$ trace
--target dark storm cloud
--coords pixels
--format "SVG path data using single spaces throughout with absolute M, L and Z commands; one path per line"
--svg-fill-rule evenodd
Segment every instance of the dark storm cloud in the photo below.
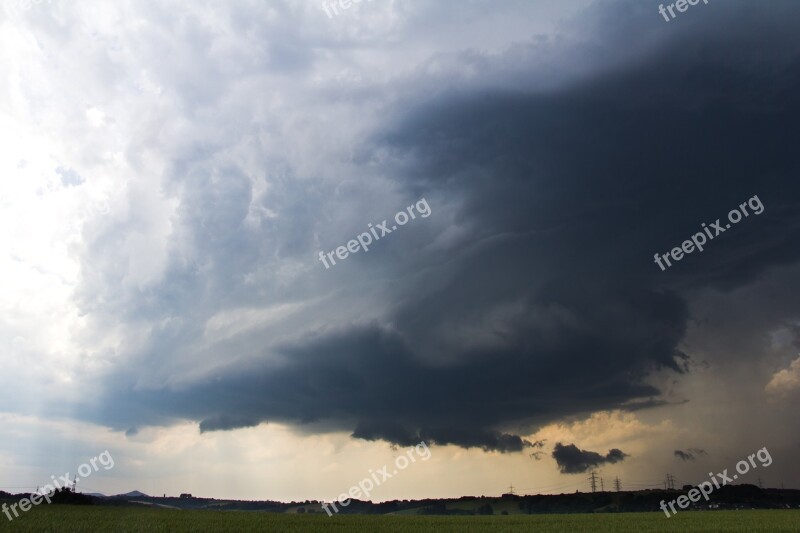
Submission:
M 534 366 L 533 387 L 517 400 L 537 398 L 526 412 L 534 418 L 550 398 L 547 414 L 555 417 L 579 408 L 569 395 L 608 382 L 634 384 L 646 368 L 684 369 L 685 355 L 675 349 L 687 323 L 680 293 L 686 287 L 731 287 L 753 278 L 770 266 L 798 259 L 798 166 L 790 133 L 799 116 L 800 43 L 789 24 L 763 11 L 755 16 L 759 28 L 770 27 L 772 38 L 754 40 L 751 13 L 722 10 L 719 16 L 734 22 L 729 34 L 682 33 L 640 62 L 553 94 L 487 93 L 433 101 L 387 136 L 385 141 L 407 165 L 408 186 L 436 198 L 460 198 L 459 218 L 483 244 L 456 255 L 448 276 L 414 288 L 417 299 L 408 298 L 409 287 L 398 287 L 407 303 L 398 310 L 396 325 L 417 345 L 434 345 L 442 339 L 491 328 L 498 339 L 495 357 L 507 350 Z M 653 261 L 653 253 L 667 251 L 755 194 L 766 204 L 766 210 L 711 242 L 706 249 L 662 273 Z M 518 368 L 511 357 L 493 359 L 507 372 L 505 380 L 485 389 L 487 401 L 500 407 L 503 389 Z M 512 302 L 519 304 L 500 324 L 488 321 L 486 310 Z M 750 56 L 755 45 L 770 59 L 756 63 L 729 59 Z M 617 405 L 606 393 L 597 394 L 596 409 Z M 558 381 L 559 390 L 549 389 L 550 375 Z M 465 343 L 460 353 L 481 352 Z M 587 332 L 603 333 L 588 341 Z M 507 422 L 499 411 L 494 422 Z
M 529 454 L 530 457 L 537 461 L 541 459 L 545 452 L 537 450 Z M 538 440 L 531 443 L 531 447 L 540 449 L 544 447 L 546 440 Z
M 705 450 L 697 448 L 690 448 L 685 451 L 681 450 L 674 450 L 674 456 L 684 461 L 693 461 L 699 456 L 703 456 L 708 454 Z
M 477 447 L 486 450 L 497 450 L 503 452 L 516 452 L 533 445 L 529 442 L 515 435 L 504 434 L 496 431 L 476 430 L 469 428 L 425 428 L 416 434 L 411 435 L 404 429 L 391 423 L 374 423 L 359 425 L 353 433 L 353 437 L 368 440 L 384 440 L 404 446 L 415 444 L 424 441 L 430 444 L 438 444 L 442 445 L 453 444 L 468 448 Z
M 694 460 L 695 458 L 692 454 L 678 450 L 674 450 L 674 455 L 682 460 L 686 461 L 690 460 Z
M 353 423 L 355 437 L 411 445 L 421 441 L 511 452 L 538 445 L 511 434 L 492 429 L 501 421 L 513 421 L 536 415 L 546 419 L 556 410 L 541 407 L 558 394 L 560 370 L 553 364 L 550 369 L 537 369 L 538 361 L 523 354 L 497 354 L 501 359 L 514 366 L 518 372 L 510 372 L 496 361 L 483 359 L 453 367 L 430 367 L 417 361 L 397 334 L 374 327 L 365 327 L 359 330 L 329 335 L 301 347 L 285 348 L 286 360 L 280 368 L 266 369 L 256 365 L 217 375 L 200 384 L 180 390 L 132 390 L 128 384 L 116 388 L 127 392 L 124 397 L 117 397 L 107 410 L 98 414 L 104 422 L 111 424 L 122 415 L 131 423 L 168 423 L 170 417 L 187 417 L 203 421 L 201 430 L 208 431 L 255 425 L 259 421 L 276 420 L 306 423 L 336 420 L 342 429 Z M 557 413 L 584 411 L 598 405 L 610 407 L 630 397 L 656 394 L 655 390 L 647 386 L 628 383 L 621 376 L 602 385 L 591 387 L 585 375 L 583 381 Z M 529 392 L 530 376 L 544 372 L 534 392 Z M 491 389 L 492 397 L 487 397 L 487 388 L 500 381 L 506 386 Z M 496 412 L 499 405 L 505 406 L 502 413 Z
M 261 421 L 252 417 L 223 414 L 205 419 L 201 421 L 199 427 L 201 433 L 213 431 L 228 430 L 238 428 L 257 426 Z
M 753 279 L 772 266 L 796 261 L 800 252 L 799 166 L 793 134 L 800 116 L 800 38 L 794 27 L 800 7 L 778 1 L 762 11 L 723 3 L 679 29 L 655 46 L 642 47 L 642 57 L 552 92 L 492 91 L 451 93 L 403 111 L 404 119 L 386 126 L 371 148 L 392 157 L 382 159 L 410 200 L 426 195 L 436 216 L 438 206 L 451 206 L 454 222 L 469 236 L 452 250 L 430 246 L 404 250 L 401 237 L 371 251 L 363 285 L 396 268 L 396 257 L 406 255 L 410 272 L 393 276 L 387 312 L 392 327 L 363 323 L 280 344 L 281 364 L 241 363 L 188 386 L 143 391 L 119 376 L 101 420 L 122 427 L 187 418 L 203 421 L 203 430 L 228 429 L 270 420 L 300 423 L 328 421 L 360 438 L 410 445 L 422 441 L 516 452 L 532 445 L 515 434 L 522 423 L 540 424 L 598 410 L 659 405 L 659 391 L 643 381 L 655 369 L 685 372 L 686 355 L 677 350 L 689 320 L 683 291 L 703 286 L 730 288 Z M 664 273 L 655 265 L 652 254 L 666 252 L 757 193 L 766 211 L 747 219 Z M 617 18 L 602 53 L 622 55 L 645 39 L 650 26 L 666 32 L 663 19 L 627 2 L 603 4 Z M 220 293 L 247 292 L 234 284 L 242 253 L 238 227 L 227 227 L 224 213 L 204 215 L 204 237 L 219 243 Z M 553 453 L 563 473 L 571 473 L 626 457 L 617 449 L 604 456 L 559 443 Z M 350 295 L 361 293 L 361 284 L 342 288 Z M 244 187 L 237 194 L 243 204 L 249 193 Z
M 612 449 L 604 456 L 592 451 L 582 450 L 573 444 L 564 445 L 560 443 L 556 443 L 552 455 L 559 467 L 560 472 L 566 474 L 573 474 L 586 472 L 592 468 L 600 466 L 607 463 L 613 464 L 624 460 L 628 455 L 617 449 Z

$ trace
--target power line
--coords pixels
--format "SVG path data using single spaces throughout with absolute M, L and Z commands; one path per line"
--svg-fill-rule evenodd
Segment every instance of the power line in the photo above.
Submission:
M 541 491 L 556 490 L 568 487 L 577 487 L 583 484 L 581 483 L 583 482 L 569 481 L 554 484 L 535 487 L 522 488 L 517 490 L 524 491 Z

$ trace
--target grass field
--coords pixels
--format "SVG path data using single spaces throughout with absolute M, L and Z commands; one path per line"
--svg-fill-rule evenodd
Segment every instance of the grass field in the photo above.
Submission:
M 1 515 L 0 530 L 25 532 L 182 532 L 218 531 L 225 532 L 252 531 L 301 532 L 346 531 L 365 532 L 508 532 L 533 531 L 546 533 L 557 532 L 612 532 L 616 533 L 665 532 L 727 532 L 756 533 L 800 532 L 800 511 L 743 511 L 685 512 L 668 519 L 661 513 L 587 514 L 450 517 L 392 516 L 320 516 L 234 512 L 158 510 L 142 508 L 53 506 L 35 508 L 10 523 Z

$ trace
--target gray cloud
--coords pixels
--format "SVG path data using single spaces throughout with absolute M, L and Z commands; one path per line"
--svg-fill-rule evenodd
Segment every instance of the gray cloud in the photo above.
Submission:
M 534 445 L 530 442 L 519 437 L 494 431 L 458 427 L 452 428 L 425 428 L 416 434 L 410 435 L 408 431 L 391 423 L 374 422 L 369 424 L 360 424 L 353 433 L 353 437 L 369 440 L 384 440 L 401 445 L 410 445 L 424 441 L 428 443 L 441 445 L 454 444 L 467 448 L 477 447 L 486 450 L 495 450 L 503 452 L 517 452 Z
M 612 449 L 604 456 L 599 453 L 580 449 L 575 444 L 568 444 L 556 443 L 553 451 L 552 456 L 557 462 L 560 472 L 564 474 L 573 474 L 586 472 L 592 468 L 600 466 L 607 463 L 613 464 L 624 460 L 628 455 L 618 449 Z
M 259 420 L 245 416 L 241 416 L 226 414 L 220 415 L 205 419 L 200 422 L 199 427 L 201 433 L 215 431 L 227 430 L 246 427 L 253 427 L 259 425 Z
M 704 456 L 708 454 L 705 450 L 697 448 L 690 448 L 685 451 L 681 450 L 674 450 L 674 456 L 684 461 L 693 461 L 699 456 Z
M 680 459 L 685 461 L 690 460 L 694 460 L 695 458 L 692 454 L 678 450 L 674 450 L 674 455 Z

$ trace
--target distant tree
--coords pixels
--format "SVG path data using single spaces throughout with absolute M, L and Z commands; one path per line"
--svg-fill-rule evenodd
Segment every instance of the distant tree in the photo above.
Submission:
M 492 515 L 494 514 L 492 506 L 487 503 L 477 508 L 477 511 L 476 511 L 478 515 Z
M 90 497 L 73 491 L 65 487 L 60 489 L 57 489 L 51 494 L 50 499 L 52 503 L 57 504 L 80 505 L 90 505 L 93 503 Z

